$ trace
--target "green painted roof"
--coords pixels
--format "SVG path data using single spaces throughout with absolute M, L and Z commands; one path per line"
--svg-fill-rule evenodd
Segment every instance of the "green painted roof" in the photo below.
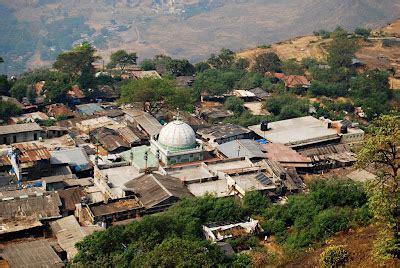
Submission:
M 130 161 L 131 159 L 131 151 L 133 154 L 133 161 L 135 165 L 142 169 L 145 168 L 145 163 L 144 156 L 146 151 L 148 152 L 148 156 L 147 167 L 157 167 L 158 165 L 158 161 L 156 157 L 153 153 L 150 152 L 150 147 L 145 145 L 137 147 L 134 147 L 127 151 L 120 153 L 121 157 L 126 161 Z

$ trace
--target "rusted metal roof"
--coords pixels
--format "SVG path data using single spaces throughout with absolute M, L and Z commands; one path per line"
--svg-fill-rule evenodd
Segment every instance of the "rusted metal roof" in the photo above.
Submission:
M 13 151 L 17 149 L 20 151 L 19 160 L 22 163 L 33 162 L 50 159 L 51 156 L 49 150 L 45 147 L 44 146 L 33 143 L 29 144 L 16 144 L 12 146 Z
M 281 144 L 280 144 L 269 143 L 261 146 L 266 150 L 266 155 L 268 159 L 282 163 L 294 163 L 303 164 L 306 166 L 311 163 L 311 160 L 307 157 L 300 154 L 291 148 L 285 145 Z

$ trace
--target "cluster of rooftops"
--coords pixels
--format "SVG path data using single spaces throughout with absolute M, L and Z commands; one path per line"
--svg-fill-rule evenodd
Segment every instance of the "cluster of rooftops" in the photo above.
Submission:
M 27 113 L 18 118 L 12 118 L 8 125 L 0 126 L 0 238 L 8 239 L 30 235 L 41 236 L 50 229 L 53 234 L 54 242 L 44 239 L 9 245 L 1 252 L 0 256 L 11 264 L 22 254 L 35 254 L 27 252 L 30 247 L 35 247 L 45 253 L 48 261 L 62 265 L 58 252 L 66 252 L 68 260 L 76 254 L 74 244 L 93 231 L 133 220 L 139 216 L 162 211 L 183 198 L 199 197 L 210 193 L 219 198 L 234 196 L 242 199 L 248 192 L 259 191 L 278 202 L 288 194 L 303 191 L 306 187 L 299 174 L 318 171 L 350 165 L 357 160 L 352 148 L 363 140 L 364 132 L 348 120 L 336 121 L 309 116 L 268 123 L 264 122 L 247 128 L 232 124 L 209 124 L 204 119 L 204 113 L 200 112 L 195 115 L 177 113 L 174 119 L 166 123 L 167 117 L 160 115 L 154 116 L 132 105 L 120 107 L 111 101 L 107 102 L 77 104 L 73 110 L 62 104 L 54 104 L 48 109 L 68 116 L 49 128 L 35 123 L 35 119 L 47 120 L 40 112 Z M 203 231 L 208 239 L 221 242 L 231 229 L 242 229 L 247 232 L 261 231 L 258 223 L 252 219 L 238 223 L 229 223 L 218 229 L 218 224 L 204 226 Z M 256 88 L 252 94 L 239 91 L 235 93 L 245 98 L 268 97 Z M 79 91 L 75 88 L 77 99 Z M 38 265 L 44 260 L 40 259 Z

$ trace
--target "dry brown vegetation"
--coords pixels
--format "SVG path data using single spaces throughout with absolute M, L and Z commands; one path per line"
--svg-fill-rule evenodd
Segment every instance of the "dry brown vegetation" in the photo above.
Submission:
M 376 226 L 371 226 L 364 228 L 352 229 L 348 231 L 340 233 L 328 241 L 321 247 L 315 250 L 311 250 L 286 264 L 285 267 L 319 267 L 320 254 L 322 253 L 325 248 L 331 245 L 345 245 L 350 255 L 349 261 L 346 265 L 346 267 L 381 267 L 373 260 L 372 255 L 373 242 L 378 233 Z M 398 260 L 392 261 L 386 264 L 385 267 L 399 267 L 400 263 Z

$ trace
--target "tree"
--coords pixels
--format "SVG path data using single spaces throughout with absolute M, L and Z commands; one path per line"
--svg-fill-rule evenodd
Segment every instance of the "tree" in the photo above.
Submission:
M 283 61 L 282 64 L 281 68 L 283 72 L 287 75 L 304 75 L 304 73 L 303 66 L 294 59 L 288 59 L 290 60 Z
M 210 69 L 210 65 L 206 62 L 200 62 L 196 64 L 195 65 L 195 69 L 196 73 L 200 73 L 205 71 L 209 69 Z
M 151 59 L 145 59 L 140 63 L 140 67 L 145 71 L 154 70 L 156 69 L 156 65 L 154 61 Z
M 195 67 L 187 60 L 186 59 L 180 60 L 174 59 L 167 63 L 167 69 L 172 75 L 177 76 L 189 76 L 193 75 L 195 71 Z
M 71 79 L 78 79 L 81 75 L 89 73 L 93 74 L 95 71 L 93 64 L 96 60 L 100 59 L 100 57 L 95 55 L 96 49 L 90 44 L 85 42 L 78 46 L 67 52 L 61 53 L 57 58 L 53 65 L 54 68 L 69 75 L 70 75 Z
M 224 108 L 233 112 L 237 115 L 240 115 L 244 110 L 244 102 L 243 100 L 236 97 L 229 97 L 226 101 L 224 105 L 226 107 Z
M 267 196 L 264 196 L 261 192 L 257 191 L 247 192 L 246 194 L 243 201 L 243 205 L 246 210 L 251 214 L 262 214 L 266 209 L 268 207 L 272 204 L 271 203 Z
M 348 260 L 349 258 L 349 254 L 345 246 L 341 245 L 336 246 L 334 245 L 328 247 L 321 253 L 320 258 L 320 262 L 322 267 L 324 268 L 343 267 Z
M 371 31 L 371 29 L 363 28 L 356 28 L 354 31 L 355 34 L 358 35 L 362 36 L 362 37 L 366 38 L 370 35 Z
M 174 81 L 168 79 L 150 78 L 145 78 L 137 80 L 133 80 L 120 87 L 121 95 L 120 102 L 125 103 L 138 102 L 142 103 L 144 110 L 152 114 L 157 114 L 162 109 L 167 107 L 172 108 L 187 108 L 187 105 L 191 105 L 190 93 L 189 91 L 183 92 L 187 89 L 177 89 Z
M 218 249 L 216 245 L 210 245 L 209 242 L 204 242 L 178 238 L 170 238 L 165 240 L 151 251 L 139 254 L 133 259 L 132 263 L 134 263 L 136 267 L 209 267 L 216 266 L 219 262 L 218 255 L 222 257 L 222 253 Z
M 20 114 L 22 111 L 20 107 L 13 103 L 5 101 L 0 101 L 0 118 L 3 120 L 5 120 L 9 118 L 10 117 Z
M 250 63 L 248 59 L 244 58 L 240 58 L 236 60 L 233 67 L 235 68 L 233 69 L 242 70 L 246 70 L 250 65 Z
M 13 85 L 13 86 L 10 91 L 11 92 L 11 96 L 19 100 L 20 101 L 27 95 L 28 85 L 26 81 L 22 80 L 18 81 Z
M 279 57 L 276 53 L 272 52 L 268 52 L 260 55 L 256 57 L 255 62 L 252 68 L 253 72 L 258 72 L 264 74 L 268 71 L 275 72 L 280 71 L 281 65 L 281 61 Z
M 137 61 L 137 52 L 129 53 L 124 50 L 119 50 L 111 54 L 110 59 L 110 63 L 106 66 L 109 68 L 114 68 L 117 66 L 119 66 L 122 71 L 124 70 L 127 65 L 136 65 Z
M 253 72 L 247 72 L 236 84 L 235 86 L 238 88 L 246 90 L 252 89 L 257 87 L 261 87 L 264 81 L 265 80 L 269 80 L 263 76 L 261 73 Z
M 380 224 L 381 230 L 379 237 L 375 244 L 375 255 L 377 259 L 384 261 L 394 257 L 398 257 L 400 253 L 400 201 L 399 197 L 400 163 L 400 117 L 393 115 L 383 115 L 376 119 L 373 123 L 369 130 L 370 134 L 367 138 L 362 149 L 360 151 L 358 157 L 358 166 L 361 167 L 372 165 L 378 173 L 376 181 L 372 182 L 368 185 L 369 208 L 373 212 L 375 221 Z
M 197 75 L 196 79 L 193 86 L 197 91 L 200 95 L 200 92 L 207 92 L 212 95 L 221 95 L 226 93 L 232 90 L 237 80 L 239 80 L 244 73 L 239 72 L 229 71 L 225 71 L 214 69 L 209 69 Z
M 44 89 L 46 92 L 47 97 L 50 102 L 63 102 L 65 99 L 66 94 L 70 86 L 62 81 L 57 81 L 47 80 L 45 84 Z
M 0 94 L 3 95 L 8 95 L 10 90 L 11 86 L 10 82 L 8 80 L 7 75 L 0 75 Z
M 224 48 L 223 47 L 218 55 L 212 54 L 211 55 L 209 59 L 207 61 L 208 64 L 217 69 L 223 70 L 227 70 L 231 68 L 235 61 L 235 53 L 232 51 L 228 49 Z
M 0 63 L 4 63 L 4 61 L 3 57 L 0 56 Z
M 346 32 L 337 31 L 334 35 L 333 39 L 329 46 L 327 50 L 328 54 L 328 63 L 333 69 L 346 68 L 352 68 L 352 59 L 355 58 L 355 52 L 359 49 L 356 43 L 353 39 L 349 39 Z

